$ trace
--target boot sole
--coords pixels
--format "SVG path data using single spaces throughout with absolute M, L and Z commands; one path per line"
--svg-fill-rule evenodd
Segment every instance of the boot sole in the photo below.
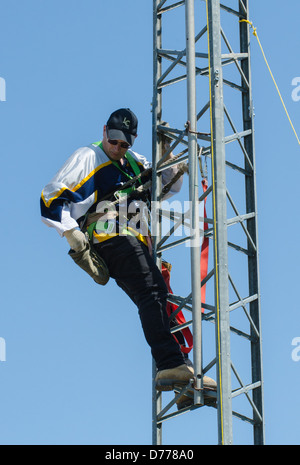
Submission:
M 188 399 L 188 400 L 175 404 L 177 405 L 177 409 L 180 410 L 187 407 L 194 405 L 194 401 L 192 399 Z M 216 403 L 216 398 L 204 396 L 204 405 L 209 406 L 216 406 L 217 402 Z
M 212 389 L 210 389 L 204 393 L 204 405 L 211 406 L 216 406 L 216 401 L 217 401 L 216 397 L 209 394 L 209 390 L 216 393 L 216 390 Z M 180 401 L 176 403 L 178 411 L 179 410 L 194 405 L 194 399 L 186 395 L 184 399 L 180 402 Z M 193 395 L 193 391 L 188 390 L 188 394 Z
M 187 383 L 188 385 L 190 380 L 186 381 L 183 381 L 171 379 L 164 379 L 156 381 L 156 390 L 161 391 L 170 391 L 174 390 L 175 385 L 183 387 L 187 385 Z

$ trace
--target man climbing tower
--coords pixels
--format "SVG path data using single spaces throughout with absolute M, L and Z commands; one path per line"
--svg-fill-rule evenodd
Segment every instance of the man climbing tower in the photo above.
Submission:
M 120 214 L 121 206 L 126 202 L 127 212 L 129 202 L 140 202 L 149 206 L 150 202 L 150 190 L 142 187 L 150 186 L 151 166 L 144 156 L 135 153 L 131 149 L 137 136 L 138 121 L 134 113 L 128 109 L 122 108 L 112 113 L 103 128 L 103 138 L 101 142 L 94 143 L 76 150 L 44 189 L 41 196 L 41 212 L 43 223 L 56 229 L 60 236 L 65 237 L 71 248 L 69 253 L 76 263 L 82 268 L 99 284 L 106 284 L 109 278 L 114 278 L 117 283 L 137 306 L 143 330 L 157 367 L 156 388 L 161 391 L 173 389 L 175 385 L 186 385 L 193 376 L 193 368 L 187 365 L 179 346 L 171 334 L 166 309 L 168 291 L 164 280 L 151 255 L 151 245 L 148 232 L 141 226 L 134 228 L 127 217 Z M 164 170 L 162 176 L 162 184 L 167 185 L 177 172 L 176 166 Z M 172 186 L 167 196 L 173 195 L 180 190 L 182 183 L 182 176 Z M 137 180 L 128 186 L 129 180 Z

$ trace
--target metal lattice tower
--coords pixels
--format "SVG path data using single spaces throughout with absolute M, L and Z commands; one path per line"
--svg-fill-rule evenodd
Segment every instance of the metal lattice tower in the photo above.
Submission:
M 173 2 L 166 0 L 153 0 L 154 71 L 152 112 L 153 116 L 153 198 L 157 207 L 153 222 L 154 256 L 159 267 L 163 255 L 175 247 L 182 249 L 176 256 L 189 253 L 189 270 L 184 273 L 184 282 L 190 281 L 190 291 L 186 295 L 170 294 L 170 300 L 192 315 L 190 322 L 194 338 L 193 357 L 196 379 L 194 405 L 185 409 L 185 413 L 197 409 L 201 423 L 201 408 L 210 408 L 203 405 L 202 375 L 214 370 L 218 386 L 216 406 L 219 444 L 233 444 L 233 419 L 237 418 L 253 428 L 253 444 L 264 444 L 264 423 L 260 302 L 257 226 L 256 183 L 252 93 L 251 82 L 249 25 L 243 19 L 249 20 L 249 0 L 212 0 L 185 0 Z M 161 176 L 163 170 L 175 163 L 188 163 L 188 196 L 190 216 L 177 212 L 168 212 L 174 224 L 167 232 L 163 232 L 163 218 Z M 164 394 L 159 394 L 153 387 L 153 444 L 162 444 L 162 425 L 177 416 L 173 400 L 164 405 Z M 211 263 L 206 277 L 200 285 L 200 252 L 203 235 L 209 238 Z M 214 354 L 207 360 L 205 340 L 206 326 L 212 323 L 215 327 Z M 178 157 L 166 164 L 162 155 L 162 139 L 166 136 L 172 139 L 170 150 Z M 208 228 L 203 232 L 200 204 L 206 203 Z M 178 239 L 174 234 L 181 222 L 190 233 Z M 201 177 L 207 177 L 207 190 L 200 193 Z M 201 288 L 207 285 L 206 302 L 201 302 Z M 194 246 L 182 248 L 188 242 Z M 153 380 L 157 368 L 153 365 Z

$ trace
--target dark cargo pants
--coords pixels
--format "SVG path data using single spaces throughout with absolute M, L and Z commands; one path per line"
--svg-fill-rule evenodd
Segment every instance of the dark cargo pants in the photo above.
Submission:
M 157 366 L 158 370 L 172 368 L 184 363 L 184 359 L 179 346 L 170 332 L 170 328 L 166 309 L 167 295 L 168 291 L 161 273 L 150 255 L 146 246 L 135 237 L 129 236 L 117 236 L 95 245 L 96 250 L 106 263 L 109 269 L 110 275 L 138 307 L 140 319 L 146 340 L 151 348 L 151 352 Z

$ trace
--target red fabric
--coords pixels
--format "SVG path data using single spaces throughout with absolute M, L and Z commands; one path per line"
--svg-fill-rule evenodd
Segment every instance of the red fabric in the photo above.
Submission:
M 181 330 L 181 331 L 188 345 L 188 347 L 181 345 L 181 351 L 184 353 L 189 353 L 191 350 L 193 346 L 193 337 L 191 332 L 189 328 L 185 328 Z M 166 283 L 169 293 L 172 294 L 172 290 L 170 286 L 170 273 L 168 269 L 163 265 L 162 266 L 162 274 Z M 179 325 L 185 323 L 186 321 L 182 311 L 181 311 L 176 315 L 175 319 Z M 167 312 L 169 317 L 173 312 L 175 312 L 178 307 L 174 304 L 167 302 Z M 178 342 L 177 338 L 176 338 L 175 334 L 173 334 L 174 338 Z
M 209 243 L 209 239 L 206 235 L 204 237 L 201 249 L 201 271 L 200 269 L 201 277 L 201 283 L 206 276 L 207 276 L 208 266 L 208 261 Z M 206 298 L 206 285 L 205 285 L 201 287 L 201 302 L 205 304 Z M 207 188 L 207 180 L 203 178 L 202 182 L 203 192 L 206 192 Z M 204 204 L 204 219 L 207 217 L 206 212 L 206 199 L 205 197 Z M 208 223 L 204 221 L 204 233 L 208 228 Z M 202 308 L 202 313 L 204 312 L 204 308 Z

